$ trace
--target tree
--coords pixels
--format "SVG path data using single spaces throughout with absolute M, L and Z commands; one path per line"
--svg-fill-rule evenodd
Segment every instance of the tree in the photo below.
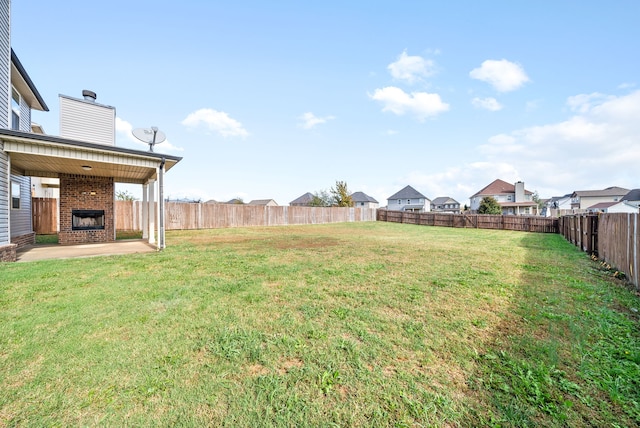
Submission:
M 325 190 L 321 190 L 313 194 L 313 198 L 309 204 L 310 206 L 321 207 L 328 207 L 333 204 L 333 200 L 330 194 Z
M 536 189 L 533 194 L 532 199 L 538 206 L 538 210 L 540 211 L 544 207 L 544 203 L 540 198 L 538 193 Z
M 479 214 L 502 214 L 502 210 L 499 204 L 496 199 L 491 196 L 486 196 L 481 200 L 478 211 Z
M 352 207 L 354 203 L 348 190 L 347 183 L 343 181 L 336 181 L 335 187 L 331 188 L 331 192 L 335 206 L 342 207 Z
M 117 191 L 116 194 L 116 200 L 123 201 L 133 201 L 137 200 L 137 198 L 126 190 L 122 191 Z

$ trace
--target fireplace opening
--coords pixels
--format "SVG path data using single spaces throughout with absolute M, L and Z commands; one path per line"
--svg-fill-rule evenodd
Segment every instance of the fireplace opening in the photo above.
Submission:
M 104 210 L 72 210 L 72 230 L 104 230 Z

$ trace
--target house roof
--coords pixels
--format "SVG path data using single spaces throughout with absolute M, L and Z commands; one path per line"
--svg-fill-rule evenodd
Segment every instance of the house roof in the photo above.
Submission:
M 387 198 L 388 200 L 397 199 L 407 199 L 420 198 L 429 199 L 409 185 L 408 185 L 391 196 Z
M 640 201 L 640 189 L 633 189 L 627 193 L 622 199 L 622 201 Z
M 355 202 L 363 202 L 378 203 L 378 201 L 362 192 L 358 191 L 351 194 L 352 201 Z
M 49 111 L 48 107 L 16 55 L 12 47 L 11 52 L 12 71 L 11 76 L 12 84 L 16 87 L 22 96 L 27 102 L 32 110 L 33 109 L 43 111 Z
M 295 204 L 305 204 L 310 202 L 313 200 L 314 196 L 312 193 L 308 192 L 290 202 L 290 205 Z
M 478 196 L 492 195 L 507 194 L 515 194 L 515 185 L 504 181 L 500 179 L 497 179 L 470 197 L 472 198 Z M 534 193 L 525 189 L 525 194 L 532 194 Z
M 272 199 L 263 199 L 259 200 L 253 200 L 248 203 L 248 205 L 267 205 L 272 202 L 276 204 L 277 206 L 277 203 Z
M 155 179 L 158 166 L 164 162 L 165 171 L 169 170 L 183 158 L 154 152 L 135 150 L 109 145 L 66 139 L 47 135 L 4 129 L 0 129 L 0 139 L 4 145 L 4 151 L 11 153 L 11 165 L 21 171 L 24 175 L 41 177 L 58 178 L 60 174 L 69 174 L 86 175 L 88 170 L 92 176 L 113 177 L 116 182 L 143 184 L 150 179 Z
M 599 190 L 590 190 L 574 191 L 571 197 L 591 197 L 614 196 L 624 196 L 629 193 L 629 189 L 614 186 L 605 189 Z
M 622 203 L 620 202 L 600 202 L 602 203 L 598 203 L 587 208 L 590 209 L 603 209 L 608 208 L 615 205 Z
M 454 204 L 459 204 L 457 201 L 447 196 L 443 197 L 438 197 L 432 200 L 431 203 L 435 205 Z

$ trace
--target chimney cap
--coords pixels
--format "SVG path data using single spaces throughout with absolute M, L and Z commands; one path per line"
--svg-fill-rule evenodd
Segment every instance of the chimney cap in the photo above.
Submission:
M 88 90 L 84 90 L 83 89 L 82 94 L 85 100 L 91 101 L 95 101 L 97 96 L 95 92 Z

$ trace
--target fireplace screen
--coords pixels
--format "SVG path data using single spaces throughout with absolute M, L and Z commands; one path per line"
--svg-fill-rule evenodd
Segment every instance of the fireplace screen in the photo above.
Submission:
M 72 210 L 72 230 L 104 230 L 104 210 Z

